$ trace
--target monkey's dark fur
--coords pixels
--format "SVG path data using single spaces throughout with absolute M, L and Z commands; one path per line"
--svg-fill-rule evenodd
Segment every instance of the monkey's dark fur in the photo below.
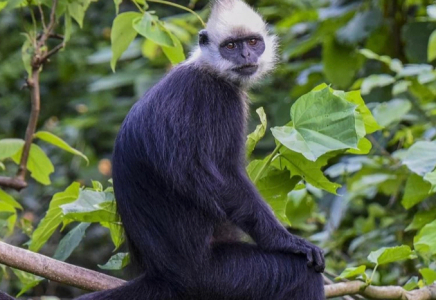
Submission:
M 131 253 L 144 274 L 121 288 L 87 295 L 79 299 L 127 299 L 162 300 L 166 299 L 309 300 L 324 300 L 322 276 L 309 266 L 305 256 L 286 252 L 294 252 L 304 241 L 292 236 L 279 224 L 246 175 L 244 167 L 245 159 L 244 154 L 246 107 L 245 96 L 238 86 L 209 72 L 190 65 L 181 65 L 172 71 L 143 97 L 132 109 L 123 123 L 117 139 L 113 159 L 114 186 L 119 210 L 131 248 Z M 226 242 L 212 242 L 214 232 L 218 232 L 221 225 L 230 220 L 252 236 L 257 245 L 232 241 Z

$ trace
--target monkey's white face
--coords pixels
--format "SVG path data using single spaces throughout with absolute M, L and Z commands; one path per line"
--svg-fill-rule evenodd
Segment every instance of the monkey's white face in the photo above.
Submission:
M 200 47 L 194 52 L 189 61 L 196 62 L 200 66 L 209 68 L 220 75 L 230 80 L 244 85 L 248 85 L 257 81 L 264 75 L 273 69 L 276 61 L 276 50 L 277 46 L 276 37 L 268 33 L 266 25 L 261 16 L 241 0 L 218 0 L 212 10 L 211 16 L 207 24 L 206 30 L 200 32 Z

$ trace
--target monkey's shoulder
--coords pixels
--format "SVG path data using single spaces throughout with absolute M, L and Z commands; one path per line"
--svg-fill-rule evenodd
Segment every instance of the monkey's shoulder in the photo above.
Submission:
M 211 71 L 191 64 L 180 64 L 173 69 L 144 95 L 145 101 L 160 101 L 170 100 L 174 105 L 174 102 L 201 101 L 225 100 L 227 98 L 236 99 L 241 97 L 241 92 L 239 87 L 223 78 Z

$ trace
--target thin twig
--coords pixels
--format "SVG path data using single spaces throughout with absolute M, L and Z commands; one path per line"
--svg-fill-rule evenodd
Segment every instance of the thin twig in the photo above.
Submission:
M 51 56 L 55 54 L 65 46 L 64 42 L 56 46 L 48 52 L 40 59 L 40 63 L 42 64 L 46 62 Z
M 38 3 L 38 5 L 37 5 L 39 10 L 41 21 L 43 27 L 43 31 L 46 31 L 47 29 L 47 27 L 45 21 L 45 17 L 42 7 L 40 3 Z
M 19 166 L 18 172 L 16 177 L 20 180 L 25 181 L 25 178 L 27 170 L 27 164 L 31 147 L 39 116 L 40 108 L 40 97 L 39 74 L 39 66 L 32 66 L 32 77 L 28 79 L 27 83 L 29 88 L 31 92 L 31 112 L 25 135 L 25 142 L 22 153 Z

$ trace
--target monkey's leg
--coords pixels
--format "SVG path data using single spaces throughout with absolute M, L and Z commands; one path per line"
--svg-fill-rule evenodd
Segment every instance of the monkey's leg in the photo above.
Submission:
M 306 255 L 309 266 L 314 265 L 316 271 L 322 272 L 324 269 L 324 260 L 322 250 L 314 245 L 303 239 L 289 233 L 275 217 L 270 208 L 265 202 L 249 179 L 241 171 L 232 178 L 229 185 L 226 190 L 226 194 L 221 204 L 229 219 L 231 220 L 252 237 L 261 248 L 268 250 L 296 253 L 300 253 Z
M 242 243 L 222 243 L 213 246 L 209 263 L 197 273 L 199 285 L 193 299 L 198 300 L 202 299 L 215 300 L 325 300 L 322 276 L 312 268 L 308 268 L 304 257 L 292 254 L 270 253 L 260 249 L 256 246 Z

